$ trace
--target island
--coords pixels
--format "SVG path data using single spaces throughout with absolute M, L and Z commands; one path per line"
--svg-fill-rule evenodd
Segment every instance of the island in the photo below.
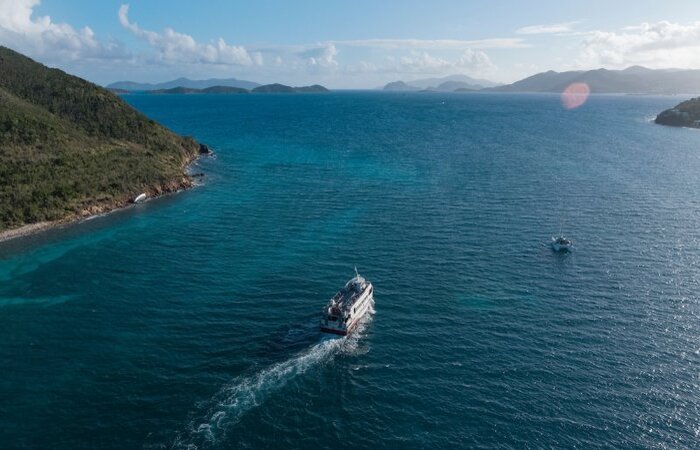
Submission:
M 245 94 L 254 93 L 258 94 L 275 93 L 323 93 L 330 92 L 326 87 L 317 84 L 309 86 L 294 87 L 277 83 L 259 86 L 250 90 L 243 88 L 228 86 L 213 86 L 205 88 L 192 88 L 181 86 L 164 89 L 156 89 L 144 92 L 148 94 Z M 118 93 L 122 94 L 130 92 L 119 89 Z M 107 88 L 114 92 L 116 88 Z
M 150 94 L 188 94 L 199 93 L 202 91 L 199 89 L 190 88 L 182 87 L 174 87 L 176 88 L 162 89 L 158 89 L 147 92 Z
M 321 85 L 317 85 L 297 87 L 293 87 L 277 83 L 255 87 L 257 88 L 252 89 L 252 93 L 320 93 L 329 92 L 329 90 Z
M 159 89 L 148 91 L 151 94 L 248 94 L 250 91 L 244 88 L 233 87 L 229 86 L 214 86 L 202 89 L 182 87 L 178 87 L 167 89 Z
M 321 93 L 330 92 L 329 89 L 328 89 L 323 86 L 316 84 L 315 85 L 307 86 L 295 87 L 293 88 L 295 92 L 304 93 Z
M 700 96 L 683 102 L 670 109 L 665 110 L 658 115 L 655 120 L 655 123 L 663 125 L 682 127 L 700 128 Z
M 395 81 L 386 84 L 383 88 L 383 90 L 390 91 L 417 91 L 421 89 L 416 87 L 409 85 L 403 81 Z
M 400 81 L 394 81 L 386 84 L 382 89 L 386 91 L 405 91 L 428 92 L 453 92 L 476 91 L 482 89 L 500 86 L 500 84 L 489 80 L 473 78 L 463 74 L 456 74 L 443 77 L 413 80 L 408 82 Z
M 250 91 L 247 89 L 238 87 L 226 86 L 211 86 L 213 87 L 204 88 L 199 92 L 206 94 L 248 94 Z
M 157 83 L 143 83 L 131 81 L 120 81 L 112 83 L 106 86 L 109 89 L 118 89 L 130 92 L 143 92 L 157 90 L 163 90 L 181 87 L 197 89 L 204 89 L 219 86 L 243 88 L 249 90 L 261 85 L 255 82 L 233 78 L 214 78 L 199 80 L 194 80 L 182 77 L 173 80 Z
M 51 69 L 5 47 L 0 47 L 0 240 L 30 231 L 102 213 L 125 206 L 144 193 L 149 198 L 191 187 L 194 183 L 185 170 L 200 154 L 209 151 L 192 138 L 179 136 L 131 107 L 113 92 L 57 69 Z

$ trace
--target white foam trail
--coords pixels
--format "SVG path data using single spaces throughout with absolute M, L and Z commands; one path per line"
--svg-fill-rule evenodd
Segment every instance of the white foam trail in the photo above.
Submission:
M 215 404 L 201 421 L 195 421 L 190 424 L 189 438 L 178 437 L 172 448 L 193 450 L 198 448 L 196 441 L 206 446 L 214 444 L 225 434 L 226 429 L 235 424 L 250 410 L 262 404 L 271 394 L 280 390 L 290 381 L 312 368 L 328 362 L 338 353 L 354 353 L 357 349 L 357 342 L 371 319 L 374 309 L 372 304 L 369 312 L 361 321 L 351 336 L 344 338 L 329 338 L 325 335 L 321 341 L 307 350 L 288 360 L 278 363 L 251 376 L 238 377 L 219 391 L 212 400 Z

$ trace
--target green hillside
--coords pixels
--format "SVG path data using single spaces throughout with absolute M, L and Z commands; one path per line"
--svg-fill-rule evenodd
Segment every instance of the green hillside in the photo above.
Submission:
M 0 231 L 26 224 L 100 212 L 124 205 L 138 193 L 147 192 L 153 195 L 176 190 L 192 184 L 184 172 L 185 166 L 196 157 L 199 146 L 193 139 L 180 137 L 132 108 L 112 92 L 56 69 L 50 69 L 5 47 L 0 47 Z

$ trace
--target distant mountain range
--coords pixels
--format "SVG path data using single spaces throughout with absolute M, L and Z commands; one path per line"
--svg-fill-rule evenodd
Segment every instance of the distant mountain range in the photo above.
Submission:
M 383 90 L 398 91 L 417 91 L 426 90 L 458 92 L 473 91 L 508 92 L 561 92 L 572 83 L 587 83 L 592 93 L 664 94 L 691 94 L 700 93 L 700 70 L 664 69 L 650 69 L 639 66 L 633 66 L 623 70 L 615 70 L 601 69 L 585 71 L 574 71 L 560 72 L 550 71 L 537 74 L 508 85 L 497 85 L 486 80 L 473 79 L 463 76 L 456 76 L 413 81 L 409 82 L 397 81 L 385 85 Z
M 670 69 L 650 69 L 639 66 L 633 66 L 623 70 L 596 69 L 598 70 L 561 72 L 549 71 L 536 74 L 511 84 L 503 85 L 487 80 L 474 78 L 464 75 L 455 75 L 439 78 L 431 78 L 408 81 L 394 81 L 384 86 L 382 90 L 393 91 L 419 91 L 462 92 L 476 91 L 499 92 L 561 92 L 572 83 L 587 83 L 592 93 L 666 94 L 693 94 L 700 93 L 700 70 Z M 238 91 L 228 91 L 224 88 L 236 88 L 254 92 L 322 92 L 327 90 L 321 86 L 294 87 L 277 84 L 264 85 L 254 82 L 232 78 L 222 79 L 192 80 L 184 77 L 167 82 L 150 84 L 127 81 L 116 82 L 106 86 L 114 92 L 119 93 L 138 91 L 154 91 L 162 93 L 178 93 L 165 91 L 176 89 L 181 93 L 198 93 L 207 89 L 222 93 L 233 93 Z
M 203 89 L 220 86 L 240 88 L 250 90 L 262 85 L 255 82 L 243 80 L 239 80 L 235 78 L 219 79 L 193 80 L 186 78 L 179 78 L 174 80 L 160 83 L 141 83 L 130 81 L 119 81 L 108 85 L 107 88 L 114 90 L 135 91 L 146 91 L 161 90 L 177 88 Z
M 537 74 L 511 84 L 487 89 L 488 91 L 505 92 L 561 92 L 572 83 L 587 83 L 592 93 L 664 94 L 691 94 L 700 92 L 700 70 L 690 70 L 668 69 L 658 70 L 650 69 L 639 66 L 633 66 L 623 70 L 613 70 L 601 69 L 586 71 L 574 71 L 560 72 L 550 71 Z
M 437 78 L 432 78 L 415 80 L 407 82 L 401 81 L 397 81 L 389 83 L 383 87 L 384 90 L 403 91 L 418 91 L 423 90 L 446 91 L 455 91 L 459 89 L 466 90 L 478 90 L 486 88 L 490 88 L 500 86 L 500 84 L 487 80 L 481 79 L 477 79 L 464 75 L 452 75 L 447 77 Z
M 261 85 L 251 90 L 242 88 L 227 86 L 214 86 L 202 89 L 191 88 L 179 86 L 167 89 L 160 89 L 145 91 L 149 94 L 237 94 L 260 93 L 316 93 L 329 92 L 328 89 L 320 85 L 295 87 L 279 84 Z M 107 88 L 116 94 L 127 94 L 132 91 L 116 88 Z

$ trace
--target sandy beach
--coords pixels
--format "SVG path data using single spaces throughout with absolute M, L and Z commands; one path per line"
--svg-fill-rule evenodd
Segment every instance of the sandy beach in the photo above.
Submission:
M 42 222 L 31 224 L 25 225 L 21 227 L 7 230 L 0 232 L 0 242 L 2 242 L 21 237 L 26 236 L 37 233 L 59 225 L 63 222 L 56 221 L 51 222 Z

